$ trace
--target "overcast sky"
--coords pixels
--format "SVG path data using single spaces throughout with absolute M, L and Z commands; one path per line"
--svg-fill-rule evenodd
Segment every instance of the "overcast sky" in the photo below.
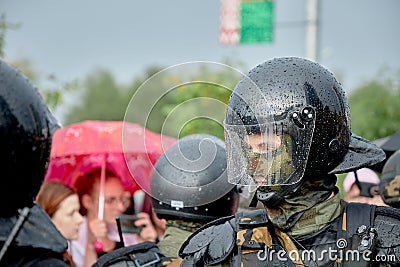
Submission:
M 130 82 L 134 77 L 141 74 L 147 67 L 155 65 L 166 67 L 186 62 L 202 60 L 220 62 L 227 58 L 245 63 L 244 71 L 269 58 L 280 56 L 305 56 L 305 38 L 306 0 L 275 0 L 275 24 L 274 43 L 265 44 L 234 46 L 221 46 L 218 41 L 220 9 L 220 0 L 143 0 L 70 0 L 66 1 L 48 0 L 0 0 L 0 9 L 9 22 L 22 24 L 19 29 L 8 31 L 6 35 L 5 58 L 9 60 L 23 58 L 29 59 L 41 74 L 55 74 L 62 82 L 84 77 L 89 73 L 99 67 L 105 68 L 111 71 L 120 83 Z M 400 0 L 320 0 L 319 61 L 340 77 L 345 90 L 349 90 L 363 81 L 375 77 L 378 70 L 385 65 L 393 69 L 400 69 Z

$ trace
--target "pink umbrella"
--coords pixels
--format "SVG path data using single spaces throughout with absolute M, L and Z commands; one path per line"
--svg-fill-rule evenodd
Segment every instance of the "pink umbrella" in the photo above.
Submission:
M 157 160 L 172 144 L 176 142 L 176 139 L 150 131 L 138 124 L 120 121 L 84 121 L 79 123 L 69 125 L 56 131 L 53 138 L 50 160 L 45 179 L 60 181 L 70 186 L 73 186 L 77 178 L 82 174 L 90 170 L 103 166 L 115 172 L 120 178 L 125 188 L 132 193 L 141 188 L 147 192 L 149 189 L 149 181 L 152 169 Z
M 165 136 L 152 132 L 137 124 L 120 121 L 85 121 L 67 126 L 56 131 L 53 137 L 51 153 L 49 165 L 46 175 L 45 180 L 53 180 L 60 181 L 72 187 L 78 177 L 90 170 L 101 167 L 101 174 L 98 213 L 98 218 L 103 220 L 104 210 L 104 196 L 105 170 L 110 169 L 119 176 L 124 187 L 128 191 L 132 193 L 141 188 L 148 193 L 149 188 L 151 171 L 158 158 L 171 146 L 175 143 L 176 139 L 171 137 Z M 93 244 L 98 251 L 102 251 L 102 243 L 98 241 Z

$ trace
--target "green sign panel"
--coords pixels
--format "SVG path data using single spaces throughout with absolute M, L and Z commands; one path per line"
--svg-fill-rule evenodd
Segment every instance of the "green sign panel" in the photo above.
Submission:
M 242 1 L 240 4 L 240 43 L 271 43 L 273 40 L 273 1 L 254 0 L 252 1 Z

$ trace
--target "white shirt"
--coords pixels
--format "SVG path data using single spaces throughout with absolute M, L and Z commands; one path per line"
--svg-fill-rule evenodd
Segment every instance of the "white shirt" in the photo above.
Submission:
M 78 239 L 71 241 L 68 250 L 74 262 L 77 267 L 83 267 L 84 262 L 84 258 L 86 250 L 86 246 L 88 233 L 87 219 L 88 218 L 84 217 L 84 221 L 80 226 L 78 235 Z M 116 224 L 107 224 L 107 237 L 111 240 L 118 242 L 120 242 L 117 226 Z M 123 233 L 123 237 L 125 246 L 133 245 L 138 243 L 137 239 L 133 234 Z

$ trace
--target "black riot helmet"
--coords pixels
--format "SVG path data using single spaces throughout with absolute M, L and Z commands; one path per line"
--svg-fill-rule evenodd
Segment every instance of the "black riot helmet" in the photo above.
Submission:
M 372 165 L 385 159 L 383 151 L 366 140 L 351 133 L 348 103 L 341 86 L 332 73 L 317 63 L 301 58 L 288 57 L 269 60 L 253 68 L 236 86 L 230 98 L 224 124 L 227 147 L 228 175 L 230 182 L 237 184 L 258 186 L 257 199 L 270 206 L 278 205 L 284 196 L 298 189 L 306 179 L 311 181 L 330 174 L 346 172 Z
M 221 217 L 231 215 L 235 213 L 237 209 L 239 200 L 239 196 L 235 185 L 230 184 L 227 179 L 226 166 L 226 154 L 225 145 L 223 141 L 211 135 L 205 134 L 193 134 L 180 139 L 159 158 L 154 167 L 151 178 L 150 190 L 152 198 L 153 208 L 159 218 L 172 219 L 180 219 L 199 222 L 208 222 Z
M 400 208 L 400 150 L 398 150 L 390 156 L 384 165 L 382 172 L 381 181 L 380 180 L 379 191 L 381 196 L 383 200 L 386 204 L 395 208 Z
M 44 178 L 50 153 L 52 132 L 58 127 L 58 123 L 49 111 L 38 92 L 23 74 L 5 62 L 0 60 L 0 149 L 0 162 L 2 172 L 0 186 L 0 216 L 9 216 L 16 212 L 20 208 L 32 206 L 34 198 L 38 192 Z

